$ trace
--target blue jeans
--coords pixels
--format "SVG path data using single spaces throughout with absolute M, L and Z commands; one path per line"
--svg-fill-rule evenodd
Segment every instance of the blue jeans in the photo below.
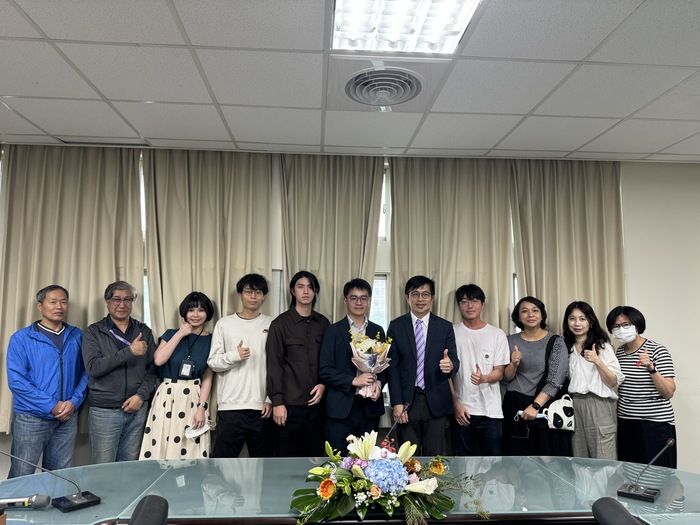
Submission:
M 18 413 L 14 414 L 11 427 L 13 437 L 11 450 L 12 454 L 37 465 L 43 452 L 43 467 L 49 470 L 54 470 L 70 467 L 72 460 L 77 427 L 77 410 L 67 422 L 61 422 L 55 419 L 48 420 L 26 414 Z M 36 469 L 32 466 L 12 458 L 8 478 L 33 474 Z
M 93 464 L 121 461 L 138 460 L 148 409 L 148 403 L 144 403 L 137 413 L 127 413 L 122 409 L 117 409 L 90 407 L 89 412 L 89 435 Z
M 474 415 L 470 417 L 470 424 L 466 427 L 459 425 L 453 417 L 450 422 L 453 452 L 455 456 L 501 456 L 502 426 L 502 419 L 490 418 L 486 416 Z

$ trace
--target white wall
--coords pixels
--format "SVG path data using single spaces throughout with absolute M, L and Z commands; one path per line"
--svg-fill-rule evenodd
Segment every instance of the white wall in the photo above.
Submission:
M 644 335 L 666 346 L 671 353 L 675 366 L 677 390 L 673 400 L 677 426 L 679 469 L 700 473 L 700 455 L 695 446 L 695 433 L 700 421 L 700 407 L 697 402 L 700 392 L 696 366 L 698 350 L 694 329 L 700 322 L 700 201 L 700 164 L 630 163 L 621 163 L 621 175 L 625 252 L 625 269 L 628 303 L 642 311 L 647 321 L 647 329 Z

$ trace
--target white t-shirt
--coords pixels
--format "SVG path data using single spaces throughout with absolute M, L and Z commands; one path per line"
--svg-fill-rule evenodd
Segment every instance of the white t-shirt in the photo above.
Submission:
M 489 374 L 496 365 L 507 365 L 510 361 L 510 353 L 506 334 L 500 329 L 487 323 L 482 329 L 474 330 L 467 327 L 462 323 L 454 325 L 457 352 L 460 363 L 460 368 L 453 380 L 456 395 L 460 402 L 468 409 L 470 414 L 495 418 L 503 418 L 500 387 L 499 382 L 472 385 L 470 378 L 471 373 L 476 371 L 477 362 L 483 375 Z

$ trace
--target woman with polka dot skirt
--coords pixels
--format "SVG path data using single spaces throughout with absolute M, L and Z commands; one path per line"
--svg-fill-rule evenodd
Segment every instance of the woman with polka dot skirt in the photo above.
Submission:
M 207 365 L 212 339 L 211 334 L 204 330 L 204 326 L 213 316 L 214 308 L 208 297 L 200 292 L 191 292 L 180 305 L 179 312 L 182 319 L 180 329 L 168 329 L 161 337 L 154 359 L 160 370 L 161 383 L 156 392 L 147 419 L 140 454 L 140 459 L 193 459 L 210 457 L 210 435 L 208 431 L 191 438 L 186 437 L 187 428 L 199 429 L 208 423 L 208 400 L 212 386 L 213 372 Z

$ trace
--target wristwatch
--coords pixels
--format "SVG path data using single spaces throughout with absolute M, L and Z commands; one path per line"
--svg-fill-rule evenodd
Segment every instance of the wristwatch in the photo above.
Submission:
M 653 369 L 649 370 L 648 370 L 650 374 L 654 374 L 657 373 L 657 369 L 654 367 Z
M 196 407 L 197 406 L 198 407 L 202 406 L 205 410 L 207 410 L 209 406 L 207 402 L 203 402 L 205 403 L 197 403 Z
M 542 406 L 538 403 L 534 401 L 531 404 L 533 408 L 534 408 L 538 411 L 541 410 Z

